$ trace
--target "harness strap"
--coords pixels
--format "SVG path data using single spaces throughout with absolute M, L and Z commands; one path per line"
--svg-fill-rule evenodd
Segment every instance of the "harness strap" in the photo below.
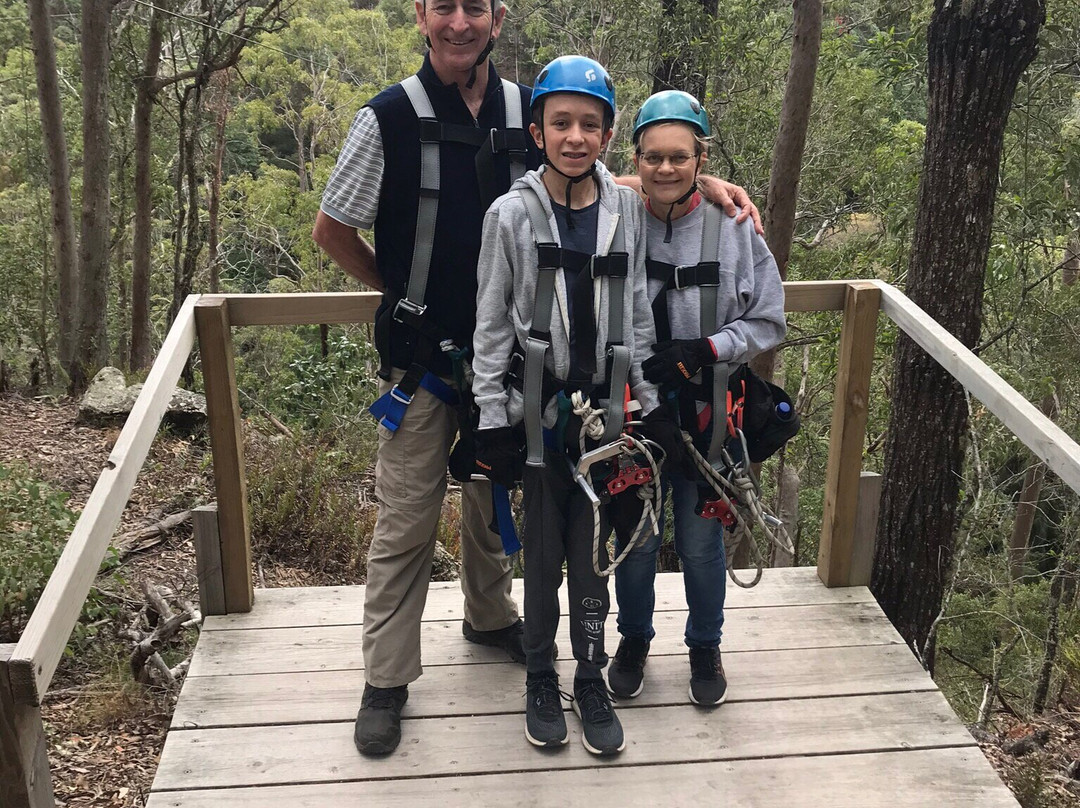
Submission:
M 527 452 L 526 464 L 533 467 L 543 467 L 542 390 L 544 359 L 551 342 L 550 330 L 554 307 L 555 280 L 561 261 L 561 249 L 557 254 L 558 245 L 553 236 L 541 201 L 532 188 L 521 189 L 521 193 L 537 243 L 539 267 L 531 331 L 526 343 L 523 402 Z
M 617 220 L 612 240 L 604 256 L 610 259 L 621 258 L 621 274 L 610 274 L 608 281 L 608 336 L 607 353 L 610 365 L 607 375 L 610 382 L 608 404 L 602 441 L 606 443 L 613 441 L 622 433 L 625 419 L 624 397 L 630 366 L 630 349 L 623 344 L 624 300 L 625 285 L 628 272 L 628 254 L 625 248 L 625 236 L 621 215 Z
M 700 335 L 706 337 L 714 333 L 717 325 L 719 266 L 718 261 L 721 218 L 720 207 L 710 204 L 705 208 L 702 233 L 702 247 L 699 266 L 716 267 L 716 282 L 699 286 L 700 304 Z M 712 400 L 713 428 L 707 457 L 710 462 L 718 461 L 726 436 L 726 417 L 722 418 L 719 414 L 727 412 L 727 392 L 729 376 L 732 368 L 728 363 L 717 363 L 712 366 Z
M 440 378 L 414 363 L 408 370 L 403 378 L 388 391 L 370 405 L 369 412 L 391 433 L 395 433 L 403 420 L 407 409 L 419 388 L 423 388 L 448 405 L 455 406 L 459 403 L 458 394 Z

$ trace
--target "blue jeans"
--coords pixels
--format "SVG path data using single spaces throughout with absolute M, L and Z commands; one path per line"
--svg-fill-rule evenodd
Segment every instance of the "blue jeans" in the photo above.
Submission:
M 687 605 L 689 610 L 685 631 L 685 642 L 688 647 L 716 647 L 721 641 L 726 589 L 726 565 L 722 524 L 717 519 L 705 519 L 694 513 L 697 497 L 697 485 L 670 471 L 663 476 L 663 497 L 671 496 L 674 518 L 674 545 L 682 566 Z M 615 587 L 618 606 L 618 630 L 623 636 L 651 640 L 655 635 L 652 621 L 655 603 L 654 585 L 657 556 L 664 530 L 664 517 L 661 513 L 659 534 L 651 536 L 636 547 L 615 571 Z

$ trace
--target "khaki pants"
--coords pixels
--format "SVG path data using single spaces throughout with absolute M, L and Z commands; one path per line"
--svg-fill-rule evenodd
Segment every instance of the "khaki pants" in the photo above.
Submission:
M 458 426 L 455 410 L 422 388 L 418 390 L 397 432 L 389 440 L 380 429 L 375 492 L 380 505 L 368 557 L 363 643 L 367 683 L 377 687 L 393 687 L 409 683 L 421 675 L 420 623 L 427 596 L 435 541 L 446 485 L 446 462 Z M 504 555 L 498 534 L 487 530 L 491 519 L 491 491 L 488 482 L 463 484 L 461 525 L 462 587 L 465 598 L 465 618 L 479 631 L 502 629 L 518 620 L 517 608 L 510 595 L 512 575 L 510 560 Z M 380 396 L 405 374 L 395 368 L 390 382 L 380 382 Z

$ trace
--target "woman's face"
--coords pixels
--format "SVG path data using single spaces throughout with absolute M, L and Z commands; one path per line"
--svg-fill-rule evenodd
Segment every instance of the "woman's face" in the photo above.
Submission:
M 682 197 L 689 189 L 706 158 L 703 152 L 699 154 L 700 147 L 690 126 L 680 123 L 661 123 L 649 127 L 642 132 L 634 160 L 644 191 L 653 205 L 661 204 L 670 205 Z

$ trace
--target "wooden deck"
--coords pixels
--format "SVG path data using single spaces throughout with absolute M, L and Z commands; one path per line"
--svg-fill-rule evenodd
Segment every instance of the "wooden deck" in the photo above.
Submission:
M 623 755 L 601 760 L 583 750 L 577 718 L 569 714 L 570 744 L 557 750 L 537 750 L 523 738 L 524 671 L 494 650 L 473 646 L 460 637 L 461 594 L 457 584 L 432 583 L 423 628 L 425 675 L 410 687 L 400 748 L 386 759 L 365 759 L 353 748 L 352 729 L 363 686 L 361 642 L 363 587 L 258 590 L 252 613 L 207 618 L 159 765 L 148 808 L 332 808 L 338 806 L 698 805 L 703 803 L 754 808 L 897 808 L 969 806 L 1015 808 L 1017 803 L 864 588 L 826 589 L 811 568 L 768 571 L 753 591 L 729 586 L 723 651 L 731 691 L 726 705 L 706 711 L 687 702 L 688 662 L 681 635 L 686 615 L 680 575 L 658 577 L 656 628 L 643 695 L 617 705 L 628 742 Z M 560 673 L 568 687 L 574 671 L 565 624 L 560 633 Z M 612 614 L 608 635 L 611 652 L 618 639 Z

